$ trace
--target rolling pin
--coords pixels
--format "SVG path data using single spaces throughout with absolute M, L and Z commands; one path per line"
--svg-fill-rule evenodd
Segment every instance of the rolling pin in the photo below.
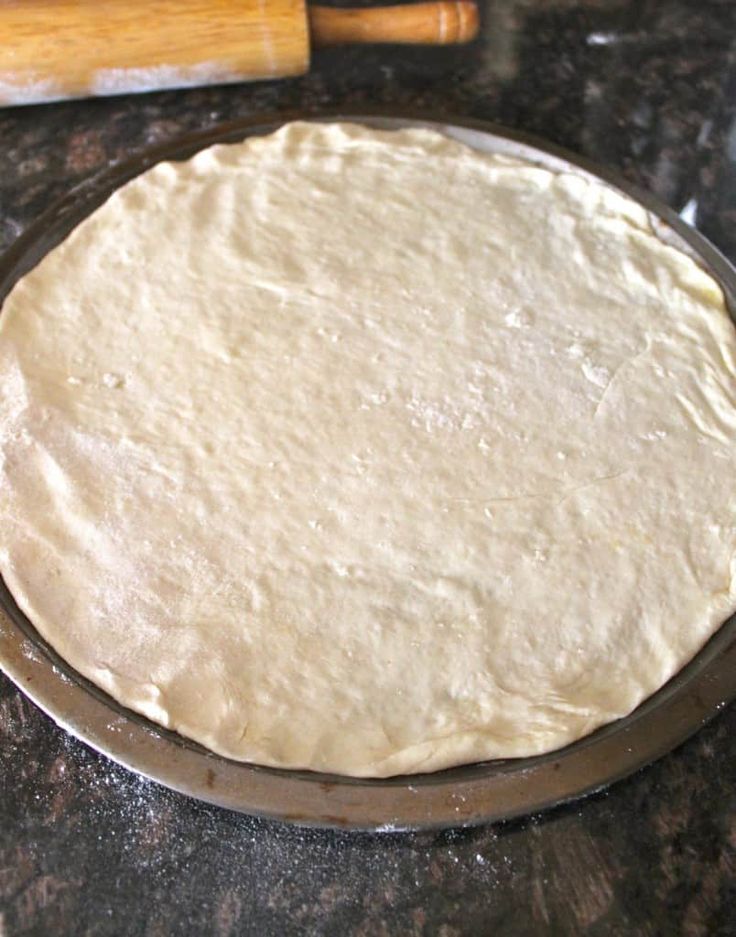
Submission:
M 299 75 L 309 70 L 310 46 L 343 43 L 400 43 L 449 44 L 470 41 L 478 32 L 478 12 L 473 0 L 441 0 L 395 6 L 349 9 L 307 5 L 305 0 L 0 0 L 0 107 L 79 97 L 117 94 Z

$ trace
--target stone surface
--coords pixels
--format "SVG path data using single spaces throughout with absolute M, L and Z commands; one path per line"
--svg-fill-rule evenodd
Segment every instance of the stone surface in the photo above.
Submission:
M 299 830 L 198 804 L 120 769 L 61 732 L 4 678 L 0 678 L 0 935 L 264 935 L 493 935 L 500 937 L 546 934 L 709 937 L 736 934 L 736 707 L 729 707 L 691 741 L 646 770 L 585 801 L 521 821 L 441 834 L 349 834 Z M 736 258 L 736 69 L 732 38 L 736 33 L 736 5 L 726 0 L 484 0 L 482 37 L 470 47 L 453 49 L 335 49 L 315 54 L 311 73 L 302 79 L 0 111 L 0 251 L 56 198 L 131 153 L 230 118 L 275 111 L 370 104 L 481 117 L 531 131 L 623 172 L 631 180 L 655 192 L 710 237 L 732 260 Z

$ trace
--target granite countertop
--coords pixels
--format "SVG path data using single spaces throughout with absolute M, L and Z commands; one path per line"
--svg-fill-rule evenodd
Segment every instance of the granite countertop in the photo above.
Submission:
M 545 934 L 709 937 L 736 934 L 736 707 L 730 706 L 681 748 L 608 791 L 540 816 L 469 830 L 371 835 L 303 830 L 249 818 L 192 801 L 122 770 L 60 731 L 4 678 L 0 681 L 0 935 L 260 935 L 494 935 L 498 937 Z M 112 163 L 151 145 L 226 119 L 281 109 L 388 104 L 485 118 L 536 133 L 624 173 L 629 179 L 657 193 L 736 261 L 736 4 L 723 0 L 484 0 L 482 36 L 472 47 L 441 49 L 336 49 L 317 53 L 307 78 L 0 111 L 0 251 L 8 246 L 53 199 Z

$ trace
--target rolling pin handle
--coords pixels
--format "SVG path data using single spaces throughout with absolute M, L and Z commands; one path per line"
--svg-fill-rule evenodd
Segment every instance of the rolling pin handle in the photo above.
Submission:
M 384 43 L 449 45 L 469 42 L 477 36 L 479 23 L 478 8 L 474 0 L 437 0 L 437 1 L 368 8 L 341 8 L 309 6 L 308 13 L 312 43 L 320 46 L 342 44 Z

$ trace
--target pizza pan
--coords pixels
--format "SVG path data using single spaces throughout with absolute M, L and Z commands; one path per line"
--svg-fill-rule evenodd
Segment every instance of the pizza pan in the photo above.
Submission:
M 538 811 L 597 790 L 643 767 L 681 743 L 736 696 L 736 615 L 728 620 L 685 668 L 628 716 L 563 749 L 540 757 L 485 762 L 430 774 L 375 780 L 354 779 L 305 771 L 280 770 L 228 761 L 124 708 L 68 666 L 41 638 L 0 580 L 0 666 L 16 685 L 63 728 L 119 763 L 177 791 L 231 809 L 305 825 L 386 831 L 472 825 Z M 408 126 L 429 126 L 483 150 L 521 157 L 553 170 L 572 171 L 596 177 L 641 203 L 648 211 L 659 237 L 689 252 L 723 287 L 732 317 L 736 308 L 736 271 L 716 249 L 657 200 L 604 169 L 532 137 L 478 121 L 405 113 L 335 111 L 316 114 L 284 114 L 223 124 L 138 155 L 72 190 L 26 231 L 0 260 L 0 302 L 14 283 L 117 187 L 162 159 L 185 159 L 206 146 L 270 132 L 289 119 L 349 120 L 390 129 Z

